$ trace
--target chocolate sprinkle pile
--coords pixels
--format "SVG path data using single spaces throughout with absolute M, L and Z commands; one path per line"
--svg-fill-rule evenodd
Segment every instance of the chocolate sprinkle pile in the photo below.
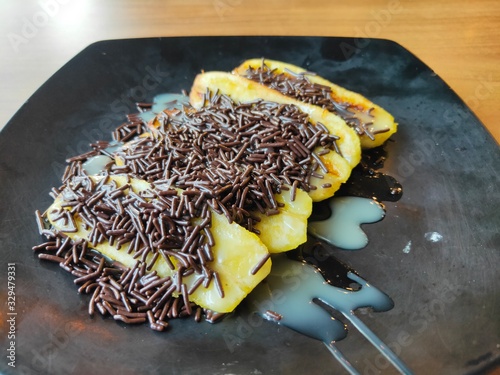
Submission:
M 109 175 L 90 178 L 81 167 L 81 161 L 71 164 L 72 171 L 60 191 L 61 209 L 52 209 L 44 214 L 61 228 L 59 233 L 52 233 L 42 227 L 40 232 L 48 237 L 49 241 L 32 249 L 45 251 L 38 256 L 42 259 L 59 262 L 62 268 L 76 276 L 75 284 L 80 285 L 79 292 L 92 294 L 88 312 L 93 315 L 96 307 L 102 315 L 109 315 L 126 323 L 141 323 L 148 320 L 152 329 L 161 331 L 168 326 L 165 319 L 191 315 L 195 309 L 195 319 L 199 321 L 201 312 L 189 300 L 189 296 L 200 286 L 207 287 L 215 281 L 222 297 L 224 293 L 218 281 L 218 274 L 207 265 L 213 258 L 212 250 L 213 241 L 210 231 L 211 213 L 205 205 L 191 209 L 181 204 L 183 195 L 173 189 L 160 191 L 155 189 L 134 193 L 128 183 L 119 187 Z M 133 256 L 137 261 L 130 270 L 117 262 L 106 262 L 103 256 L 90 249 L 104 242 Z M 175 278 L 169 277 L 160 278 L 152 269 L 161 256 L 168 266 L 175 271 Z M 83 222 L 83 228 L 90 232 L 87 240 L 72 240 L 64 234 L 78 231 L 73 214 Z M 181 278 L 194 273 L 200 275 L 189 289 Z M 173 298 L 174 293 L 181 294 L 183 298 Z M 177 265 L 176 271 L 170 257 L 174 258 Z M 38 222 L 43 224 L 37 212 Z
M 364 121 L 358 114 L 364 110 L 349 103 L 344 103 L 334 99 L 332 95 L 332 91 L 330 87 L 312 82 L 308 79 L 307 75 L 314 75 L 314 73 L 308 72 L 296 73 L 289 70 L 282 73 L 277 73 L 275 69 L 270 69 L 263 60 L 261 66 L 258 68 L 249 67 L 245 73 L 245 77 L 276 90 L 287 96 L 292 97 L 298 100 L 325 108 L 329 111 L 338 115 L 351 127 L 356 131 L 359 136 L 365 135 L 374 141 L 374 134 L 386 132 L 388 128 L 375 131 L 370 130 L 371 122 Z M 368 118 L 373 117 L 371 114 L 372 108 L 362 116 Z
M 236 222 L 251 231 L 260 233 L 254 226 L 259 220 L 257 213 L 269 215 L 278 214 L 283 205 L 276 201 L 275 194 L 291 189 L 292 201 L 297 187 L 306 191 L 319 188 L 310 184 L 311 176 L 321 177 L 328 171 L 319 157 L 330 152 L 339 152 L 336 142 L 339 138 L 330 134 L 323 124 L 310 124 L 308 117 L 296 107 L 258 100 L 250 103 L 235 103 L 228 96 L 206 92 L 204 106 L 199 110 L 188 107 L 159 115 L 157 119 L 158 127 L 151 129 L 136 115 L 129 115 L 127 123 L 120 125 L 113 133 L 114 145 L 102 140 L 92 144 L 92 151 L 69 159 L 60 187 L 52 189 L 51 197 L 62 200 L 61 208 L 36 214 L 39 231 L 48 240 L 33 248 L 41 259 L 55 262 L 76 277 L 74 281 L 80 293 L 91 294 L 89 314 L 99 313 L 126 323 L 148 323 L 153 330 L 162 331 L 168 326 L 168 319 L 189 316 L 199 322 L 203 314 L 208 322 L 218 321 L 224 314 L 202 309 L 188 299 L 197 288 L 205 288 L 214 283 L 222 299 L 225 295 L 218 275 L 210 266 L 214 241 L 210 230 L 212 212 L 226 216 L 229 222 Z M 107 244 L 131 255 L 137 260 L 131 269 L 91 249 Z M 89 177 L 82 164 L 98 155 L 105 155 L 113 159 L 98 176 Z M 160 277 L 153 268 L 161 256 L 174 273 L 176 277 Z M 138 193 L 133 191 L 131 178 L 146 180 L 153 186 Z M 79 224 L 89 232 L 88 239 L 72 240 L 67 235 L 78 231 Z M 189 286 L 183 282 L 183 278 L 194 273 L 197 280 Z M 113 176 L 125 176 L 127 183 L 119 185 Z M 265 257 L 251 272 L 255 274 L 265 262 Z M 139 110 L 151 108 L 149 104 L 139 103 Z M 48 219 L 58 224 L 59 230 L 50 227 Z
M 198 111 L 185 109 L 176 115 L 159 117 L 160 126 L 154 136 L 135 139 L 116 154 L 123 162 L 123 166 L 112 166 L 111 170 L 149 181 L 159 188 L 168 188 L 172 186 L 185 190 L 190 202 L 195 205 L 204 200 L 216 212 L 254 232 L 258 232 L 254 225 L 258 219 L 252 212 L 270 215 L 279 213 L 280 205 L 273 196 L 290 187 L 294 190 L 298 188 L 308 191 L 319 188 L 310 184 L 310 177 L 315 176 L 321 178 L 328 172 L 319 155 L 331 152 L 340 152 L 335 141 L 339 138 L 330 134 L 323 124 L 312 125 L 306 115 L 293 105 L 284 105 L 260 100 L 250 103 L 237 104 L 225 95 L 212 95 L 208 93 L 205 101 L 206 105 Z
M 92 295 L 88 309 L 89 314 L 93 316 L 97 310 L 102 316 L 110 316 L 117 320 L 130 324 L 149 322 L 150 327 L 157 331 L 162 331 L 168 327 L 167 319 L 194 316 L 195 321 L 201 321 L 202 309 L 183 298 L 175 298 L 171 295 L 177 287 L 170 278 L 160 278 L 155 271 L 147 273 L 147 264 L 138 260 L 135 266 L 130 269 L 125 267 L 117 262 L 111 262 L 104 258 L 101 254 L 89 249 L 84 240 L 74 242 L 59 235 L 55 235 L 46 242 L 33 248 L 36 251 L 45 251 L 38 254 L 39 258 L 59 263 L 61 267 L 75 276 L 74 283 L 79 287 L 77 292 Z

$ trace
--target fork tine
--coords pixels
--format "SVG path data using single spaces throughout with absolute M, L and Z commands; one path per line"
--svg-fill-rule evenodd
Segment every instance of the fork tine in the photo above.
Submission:
M 347 371 L 352 375 L 360 375 L 360 374 L 352 365 L 343 354 L 335 345 L 333 341 L 329 344 L 328 345 L 325 341 L 325 345 L 329 350 L 334 357 L 344 368 Z
M 369 342 L 377 348 L 380 352 L 401 374 L 408 375 L 413 373 L 394 352 L 381 340 L 353 313 L 352 311 L 350 315 L 343 314 L 351 323 Z

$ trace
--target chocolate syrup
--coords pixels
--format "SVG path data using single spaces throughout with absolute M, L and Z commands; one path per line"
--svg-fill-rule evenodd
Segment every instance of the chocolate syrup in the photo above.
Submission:
M 359 165 L 352 170 L 351 175 L 348 181 L 342 185 L 340 189 L 336 192 L 335 196 L 354 196 L 374 199 L 380 202 L 385 201 L 397 202 L 402 196 L 403 192 L 402 185 L 393 177 L 387 174 L 376 171 L 383 167 L 387 153 L 383 145 L 369 150 L 363 150 L 362 160 Z

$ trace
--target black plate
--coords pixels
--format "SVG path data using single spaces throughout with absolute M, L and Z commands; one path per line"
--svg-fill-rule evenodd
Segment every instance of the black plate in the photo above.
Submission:
M 30 248 L 40 242 L 33 213 L 37 208 L 43 210 L 50 204 L 49 189 L 59 184 L 65 158 L 88 150 L 88 144 L 98 139 L 110 139 L 110 133 L 134 107 L 133 101 L 151 100 L 155 94 L 189 89 L 194 76 L 201 70 L 230 70 L 247 58 L 263 56 L 300 65 L 346 87 L 362 93 L 391 112 L 399 123 L 399 131 L 387 145 L 388 159 L 384 170 L 404 183 L 404 196 L 398 203 L 387 203 L 387 216 L 382 222 L 366 227 L 371 241 L 367 248 L 357 252 L 335 251 L 335 255 L 350 264 L 363 276 L 390 295 L 396 303 L 391 312 L 358 314 L 416 373 L 431 374 L 483 373 L 499 364 L 499 310 L 500 218 L 499 175 L 500 155 L 498 145 L 460 99 L 435 73 L 404 48 L 392 41 L 369 39 L 281 37 L 195 37 L 104 41 L 89 46 L 57 72 L 22 107 L 0 134 L 0 237 L 2 329 L 7 327 L 7 263 L 16 263 L 16 373 L 30 373 L 221 374 L 342 373 L 341 368 L 321 343 L 267 322 L 250 320 L 244 307 L 218 325 L 175 320 L 169 333 L 155 333 L 145 326 L 125 326 L 110 319 L 90 318 L 87 314 L 88 295 L 78 295 L 71 276 L 55 265 L 40 261 Z M 390 373 L 394 371 L 354 329 L 338 346 L 363 374 Z M 12 372 L 5 354 L 11 341 L 2 333 L 1 371 Z M 443 236 L 437 243 L 425 238 L 433 231 Z M 410 252 L 403 251 L 411 240 Z

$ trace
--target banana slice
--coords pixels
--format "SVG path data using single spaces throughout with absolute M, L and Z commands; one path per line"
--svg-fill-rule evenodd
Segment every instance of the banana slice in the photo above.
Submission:
M 254 213 L 261 219 L 254 227 L 260 231 L 259 238 L 267 247 L 270 253 L 279 253 L 295 249 L 300 245 L 307 241 L 307 229 L 308 219 L 312 212 L 312 200 L 307 193 L 297 188 L 294 200 L 291 199 L 291 190 L 283 191 L 279 194 L 274 195 L 279 203 L 285 203 L 279 214 L 268 216 L 258 213 Z
M 350 125 L 357 130 L 361 140 L 362 148 L 373 148 L 381 145 L 397 130 L 397 126 L 392 115 L 360 94 L 350 91 L 327 80 L 317 75 L 307 74 L 306 70 L 291 64 L 265 59 L 251 59 L 244 62 L 232 72 L 236 74 L 255 80 L 288 96 L 327 108 L 342 117 Z M 291 84 L 286 84 L 286 79 L 291 83 L 301 81 L 303 85 L 309 83 L 310 92 L 306 93 L 303 86 L 293 89 Z
M 313 177 L 311 183 L 322 185 L 328 184 L 326 188 L 311 190 L 309 194 L 313 201 L 320 201 L 331 197 L 348 178 L 353 167 L 359 163 L 361 155 L 360 141 L 354 130 L 347 125 L 344 120 L 322 108 L 287 97 L 274 90 L 267 88 L 255 82 L 233 74 L 221 72 L 207 72 L 197 76 L 193 84 L 190 94 L 190 102 L 196 108 L 201 108 L 205 103 L 205 92 L 209 91 L 225 94 L 237 102 L 249 102 L 261 99 L 281 104 L 293 104 L 309 117 L 309 121 L 314 125 L 320 123 L 324 125 L 330 133 L 340 138 L 336 142 L 341 154 L 333 152 L 320 156 L 321 161 L 328 171 L 321 178 Z
M 267 248 L 257 236 L 235 223 L 230 224 L 224 216 L 212 212 L 211 233 L 215 243 L 212 247 L 213 261 L 209 263 L 210 269 L 218 273 L 224 294 L 222 298 L 214 280 L 206 288 L 201 284 L 188 298 L 202 307 L 222 313 L 231 312 L 246 296 L 249 292 L 269 274 L 271 267 L 271 262 Z M 122 244 L 120 250 L 106 240 L 92 246 L 90 236 L 90 231 L 85 225 L 84 221 L 76 212 L 73 216 L 74 228 L 67 228 L 68 224 L 54 217 L 50 212 L 59 212 L 63 209 L 70 210 L 64 206 L 65 199 L 62 192 L 47 210 L 47 216 L 49 221 L 55 229 L 74 240 L 84 239 L 88 241 L 89 245 L 102 254 L 109 258 L 117 261 L 128 267 L 132 268 L 137 261 L 132 254 L 127 254 L 128 243 Z M 147 181 L 136 179 L 130 179 L 125 176 L 114 175 L 108 177 L 108 184 L 113 183 L 115 187 L 121 187 L 129 183 L 130 187 L 124 190 L 125 197 L 129 195 L 131 190 L 135 194 L 148 190 L 152 190 L 152 186 Z M 179 264 L 174 257 L 168 257 L 176 269 L 171 269 L 162 256 L 158 258 L 151 270 L 156 272 L 161 277 L 171 276 L 175 281 Z M 195 273 L 182 277 L 182 282 L 186 284 L 188 290 L 202 276 Z M 99 176 L 90 176 L 94 183 L 97 184 L 105 177 Z M 151 252 L 146 258 L 147 265 L 152 260 L 153 254 Z M 265 263 L 258 269 L 264 259 Z

